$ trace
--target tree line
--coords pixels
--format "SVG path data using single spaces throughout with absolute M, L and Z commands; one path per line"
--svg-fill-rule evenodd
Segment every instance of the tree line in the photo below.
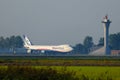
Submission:
M 4 38 L 2 35 L 0 38 L 0 48 L 22 48 L 23 46 L 23 41 L 21 37 L 19 36 L 13 36 Z

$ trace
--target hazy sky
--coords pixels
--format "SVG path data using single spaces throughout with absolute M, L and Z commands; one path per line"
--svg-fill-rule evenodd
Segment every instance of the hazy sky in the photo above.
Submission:
M 103 26 L 101 22 L 104 16 L 108 13 L 109 17 L 112 21 L 110 28 L 110 34 L 120 32 L 120 0 L 0 0 L 0 36 L 3 36 L 8 37 L 14 35 L 21 35 L 26 34 L 34 44 L 51 44 L 49 45 L 58 44 L 67 44 L 74 45 L 79 43 L 83 43 L 84 38 L 89 35 L 90 36 L 92 36 L 95 43 L 97 43 L 99 39 L 99 38 L 103 36 Z

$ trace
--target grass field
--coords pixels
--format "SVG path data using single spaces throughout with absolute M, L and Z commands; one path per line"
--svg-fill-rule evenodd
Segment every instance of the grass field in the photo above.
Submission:
M 95 57 L 91 58 L 87 57 L 86 58 L 78 57 L 42 57 L 26 57 L 22 56 L 24 57 L 1 57 L 0 60 L 0 80 L 120 80 L 120 58 L 109 57 L 105 58 L 103 57 L 95 59 L 97 58 Z
M 89 78 L 91 80 L 95 80 L 99 78 L 101 78 L 101 80 L 104 80 L 102 79 L 107 80 L 108 77 L 114 80 L 120 80 L 120 67 L 115 67 L 111 66 L 113 67 L 105 66 L 64 66 L 66 67 L 60 66 L 52 66 L 51 68 L 58 70 L 72 71 L 76 73 L 75 75 L 80 78 L 80 77 L 84 75 L 84 76 Z M 33 66 L 36 68 L 43 68 L 40 66 Z
M 7 69 L 10 69 L 10 71 L 8 70 L 7 73 L 10 74 L 14 74 L 12 75 L 16 74 L 19 75 L 19 73 L 22 74 L 26 74 L 28 76 L 26 73 L 27 73 L 32 76 L 31 74 L 33 74 L 35 76 L 34 74 L 37 74 L 39 72 L 34 72 L 37 71 L 41 71 L 41 69 L 47 71 L 49 71 L 45 73 L 47 77 L 48 76 L 51 74 L 56 75 L 55 71 L 57 71 L 57 73 L 60 73 L 64 75 L 65 76 L 73 76 L 76 78 L 73 80 L 120 80 L 120 67 L 116 67 L 100 66 L 16 66 L 18 67 L 14 66 L 0 66 L 0 71 L 3 70 L 4 70 L 4 73 Z M 35 69 L 35 70 L 35 71 L 32 70 L 31 69 Z M 30 69 L 30 70 L 29 72 L 29 67 Z M 39 76 L 41 75 L 40 73 Z M 66 80 L 68 79 L 63 79 Z M 0 76 L 1 78 L 1 74 Z M 18 71 L 15 71 L 16 70 Z M 25 72 L 26 71 L 28 72 Z
M 95 67 L 91 66 L 85 66 L 81 67 L 70 67 L 67 69 L 76 71 L 76 75 L 79 76 L 80 74 L 84 74 L 86 76 L 90 77 L 91 79 L 101 77 L 105 77 L 103 78 L 109 77 L 113 78 L 115 80 L 115 79 L 120 80 L 120 67 L 100 67 L 96 66 L 98 67 L 94 66 Z

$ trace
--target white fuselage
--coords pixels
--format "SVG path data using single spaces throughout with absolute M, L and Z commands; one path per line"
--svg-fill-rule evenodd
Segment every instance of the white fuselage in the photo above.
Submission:
M 62 45 L 54 46 L 50 45 L 52 46 L 45 45 L 41 46 L 43 45 L 27 45 L 29 46 L 24 46 L 28 49 L 35 50 L 48 51 L 52 51 L 65 52 L 69 52 L 73 49 L 68 45 Z
M 24 36 L 24 47 L 28 49 L 28 51 L 26 52 L 30 53 L 32 49 L 33 50 L 40 50 L 44 52 L 45 51 L 52 51 L 65 52 L 70 52 L 72 49 L 73 48 L 68 45 L 60 45 L 54 46 L 50 45 L 52 46 L 48 45 L 32 45 L 30 41 L 27 36 L 24 35 L 23 38 Z

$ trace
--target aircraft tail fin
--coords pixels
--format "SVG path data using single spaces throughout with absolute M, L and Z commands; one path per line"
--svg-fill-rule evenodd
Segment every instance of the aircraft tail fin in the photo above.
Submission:
M 30 41 L 27 36 L 23 35 L 24 41 L 24 46 L 28 46 L 32 45 Z

